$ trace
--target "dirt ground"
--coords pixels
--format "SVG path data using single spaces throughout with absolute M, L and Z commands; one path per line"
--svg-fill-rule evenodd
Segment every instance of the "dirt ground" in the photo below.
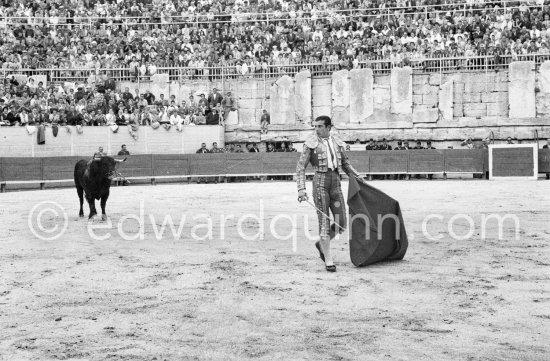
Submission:
M 112 188 L 107 210 L 111 223 L 79 218 L 76 192 L 73 188 L 0 194 L 0 360 L 203 360 L 240 360 L 245 359 L 288 360 L 548 360 L 550 353 L 550 181 L 505 182 L 480 180 L 422 181 L 375 181 L 371 183 L 400 201 L 410 241 L 405 260 L 357 268 L 350 263 L 347 233 L 333 244 L 337 273 L 326 272 L 312 241 L 304 232 L 315 234 L 317 227 L 312 207 L 297 202 L 294 182 L 147 185 Z M 499 239 L 496 220 L 488 221 L 483 237 L 482 216 L 514 214 L 520 223 L 517 239 L 513 220 L 504 222 L 503 239 Z M 163 235 L 158 232 L 165 216 L 172 216 L 176 226 L 184 224 L 179 237 L 166 228 Z M 264 236 L 252 239 L 259 228 L 257 219 L 237 219 L 247 213 L 259 215 L 263 206 Z M 57 240 L 41 240 L 63 230 L 64 211 L 38 210 L 59 205 L 67 214 L 67 228 Z M 139 236 L 139 221 L 122 219 L 131 213 L 140 216 L 140 200 L 143 204 L 143 240 Z M 207 234 L 207 213 L 212 221 L 213 239 L 193 239 Z M 466 214 L 472 218 L 472 236 L 467 239 L 453 239 L 449 224 L 458 237 L 466 235 L 471 227 Z M 425 234 L 421 225 L 429 214 L 437 215 L 429 220 Z M 278 215 L 297 216 L 296 225 Z M 221 229 L 220 215 L 231 217 Z M 89 227 L 104 227 L 93 231 L 98 237 L 90 236 Z M 277 239 L 292 233 L 296 232 L 294 239 Z

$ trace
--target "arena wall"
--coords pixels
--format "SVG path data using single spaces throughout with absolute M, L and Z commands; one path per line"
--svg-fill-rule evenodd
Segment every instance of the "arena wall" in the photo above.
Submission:
M 208 91 L 215 87 L 232 91 L 239 103 L 239 118 L 237 124 L 225 125 L 225 142 L 303 141 L 310 132 L 310 119 L 322 114 L 331 115 L 342 138 L 349 141 L 359 140 L 364 141 L 373 138 L 433 140 L 442 144 L 451 144 L 469 137 L 476 139 L 487 138 L 492 131 L 496 140 L 505 140 L 508 136 L 521 140 L 533 140 L 536 129 L 540 138 L 550 137 L 550 62 L 546 62 L 537 70 L 533 61 L 513 62 L 508 71 L 501 71 L 438 73 L 413 73 L 410 68 L 395 68 L 388 75 L 373 75 L 369 69 L 335 71 L 331 78 L 312 78 L 308 70 L 300 72 L 293 78 L 285 75 L 276 80 L 252 78 L 227 79 L 214 81 L 198 80 L 167 85 L 167 81 L 158 79 L 148 83 L 121 83 L 122 87 L 149 89 L 157 96 L 161 93 L 168 95 L 175 94 L 177 99 L 187 99 L 190 94 Z M 269 109 L 272 121 L 267 134 L 260 134 L 260 118 L 262 109 Z
M 210 149 L 213 142 L 217 142 L 219 146 L 224 146 L 224 131 L 222 126 L 205 126 L 184 126 L 182 132 L 177 131 L 173 126 L 169 131 L 163 128 L 155 129 L 148 127 L 141 127 L 137 133 L 137 139 L 134 139 L 126 128 L 121 126 L 115 134 L 109 127 L 84 127 L 82 134 L 78 133 L 75 127 L 60 127 L 57 136 L 53 136 L 51 127 L 47 127 L 45 133 L 46 144 L 37 144 L 37 133 L 29 134 L 26 127 L 1 127 L 0 132 L 0 154 L 5 157 L 39 157 L 62 156 L 83 156 L 90 157 L 97 150 L 99 146 L 103 146 L 105 151 L 111 155 L 117 154 L 122 144 L 126 144 L 131 154 L 182 154 L 195 153 L 204 141 Z

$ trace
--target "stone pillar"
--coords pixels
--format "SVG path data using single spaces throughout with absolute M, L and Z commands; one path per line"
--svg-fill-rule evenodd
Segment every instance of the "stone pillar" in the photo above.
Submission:
M 341 70 L 333 73 L 332 76 L 332 123 L 337 126 L 342 125 L 348 125 L 350 118 L 350 91 L 349 70 Z
M 534 62 L 530 61 L 521 61 L 517 62 L 512 62 L 509 66 L 509 90 L 508 94 L 509 98 L 509 118 L 528 118 L 536 116 L 535 89 L 535 73 L 533 70 L 535 66 Z
M 295 124 L 295 106 L 294 97 L 295 93 L 294 88 L 294 80 L 285 74 L 284 76 L 277 80 L 270 90 L 270 106 L 271 124 L 275 125 L 279 124 Z
M 449 120 L 449 121 L 453 119 L 453 104 L 454 100 L 453 87 L 453 79 L 451 78 L 446 82 L 441 85 L 438 96 L 438 101 L 439 109 L 441 113 L 443 120 Z
M 319 116 L 324 115 L 329 115 L 330 117 L 331 112 L 332 90 L 332 83 L 330 78 L 313 78 L 312 81 L 312 111 L 313 119 Z
M 309 70 L 304 70 L 295 75 L 295 104 L 296 120 L 307 124 L 311 121 L 312 117 L 312 93 L 311 74 Z
M 391 78 L 390 82 L 391 90 L 391 113 L 397 114 L 408 115 L 412 114 L 412 67 L 405 67 L 403 68 L 393 68 L 391 72 Z
M 539 91 L 536 95 L 537 116 L 546 116 L 550 115 L 550 61 L 546 61 L 540 66 L 537 80 Z
M 373 83 L 373 74 L 372 69 L 368 68 L 363 69 L 354 69 L 350 71 L 350 123 L 365 123 L 367 118 L 373 114 L 374 110 Z
M 539 89 L 541 93 L 543 93 L 550 94 L 550 61 L 546 61 L 540 66 L 539 71 Z
M 164 94 L 164 99 L 169 99 L 169 74 L 155 74 L 151 77 L 150 90 L 154 97 L 159 100 L 160 94 Z

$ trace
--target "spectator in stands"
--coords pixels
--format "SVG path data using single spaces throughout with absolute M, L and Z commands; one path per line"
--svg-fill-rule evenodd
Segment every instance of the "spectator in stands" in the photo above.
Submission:
M 9 108 L 7 106 L 2 109 L 2 113 L 0 113 L 0 126 L 9 126 L 13 125 L 10 116 Z
M 461 145 L 461 146 L 465 147 L 469 149 L 473 149 L 474 147 L 473 140 L 470 138 L 468 138 L 462 142 Z
M 386 138 L 383 138 L 382 143 L 379 147 L 378 145 L 378 150 L 392 150 L 392 149 L 391 145 L 388 144 Z
M 237 110 L 236 100 L 232 97 L 232 92 L 228 91 L 222 101 L 223 114 L 223 118 L 226 122 L 228 118 L 230 113 Z
M 268 130 L 268 126 L 270 123 L 270 116 L 267 111 L 266 109 L 263 109 L 262 115 L 260 120 L 261 126 L 261 133 L 263 134 L 267 134 Z
M 256 143 L 252 143 L 252 145 L 250 149 L 249 148 L 249 152 L 254 152 L 258 153 L 260 152 L 259 148 L 258 148 Z
M 290 152 L 297 152 L 297 150 L 293 147 L 293 143 L 288 143 L 288 146 L 287 151 Z
M 406 148 L 402 146 L 402 142 L 400 139 L 397 143 L 397 147 L 394 148 L 394 150 L 406 150 Z
M 24 126 L 29 125 L 29 117 L 28 112 L 26 108 L 22 107 L 20 110 L 19 115 L 19 120 L 20 124 Z
M 370 150 L 377 150 L 378 148 L 375 143 L 374 139 L 371 138 L 369 141 L 369 145 L 368 143 L 365 148 L 367 151 Z
M 211 148 L 210 153 L 224 153 L 224 149 L 223 148 L 219 148 L 217 144 L 217 142 L 213 142 L 212 146 L 212 150 Z
M 547 139 L 547 144 L 543 145 L 542 149 L 550 149 L 550 138 Z M 547 180 L 550 179 L 550 173 L 546 173 L 546 178 Z
M 425 149 L 436 149 L 436 148 L 432 146 L 432 144 L 431 140 L 429 140 L 426 142 L 426 146 Z M 432 180 L 433 178 L 433 174 L 428 174 L 428 176 L 427 176 L 429 180 Z
M 210 153 L 206 146 L 206 143 L 202 143 L 201 146 L 196 152 L 197 154 L 201 153 L 200 154 Z M 207 183 L 207 178 L 203 177 L 199 177 L 198 181 L 197 181 L 199 184 L 203 182 Z
M 220 124 L 220 119 L 218 111 L 216 108 L 213 108 L 211 112 L 210 111 L 206 117 L 206 124 L 209 125 L 216 125 Z
M 219 93 L 217 88 L 213 88 L 212 92 L 208 97 L 208 101 L 209 107 L 212 109 L 217 108 L 222 105 L 223 96 Z
M 118 153 L 119 156 L 125 156 L 130 155 L 130 153 L 127 149 L 127 147 L 124 143 L 121 147 L 121 149 Z
M 206 147 L 206 143 L 202 143 L 200 148 L 196 151 L 197 155 L 199 153 L 210 153 L 210 152 Z
M 287 146 L 285 142 L 281 143 L 281 144 L 280 148 L 275 150 L 277 152 L 287 152 Z

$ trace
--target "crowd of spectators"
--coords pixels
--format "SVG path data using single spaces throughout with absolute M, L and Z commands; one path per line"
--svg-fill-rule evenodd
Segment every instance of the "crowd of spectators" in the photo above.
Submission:
M 224 117 L 236 109 L 236 102 L 231 93 L 227 91 L 224 96 L 215 88 L 209 93 L 191 94 L 187 100 L 177 101 L 174 95 L 168 97 L 163 94 L 156 98 L 149 90 L 141 94 L 136 88 L 133 92 L 128 88 L 118 92 L 113 81 L 98 81 L 96 86 L 83 85 L 65 90 L 62 86 L 52 85 L 47 87 L 41 82 L 36 83 L 32 77 L 28 83 L 20 83 L 13 77 L 0 87 L 0 126 L 54 125 L 93 126 L 149 125 L 155 128 L 162 126 L 168 128 L 175 126 L 208 124 L 209 125 L 224 124 Z
M 522 54 L 549 53 L 550 28 L 550 0 L 507 1 L 461 0 L 373 0 L 322 1 L 304 0 L 261 0 L 255 1 L 233 0 L 101 0 L 13 1 L 1 0 L 0 5 L 0 60 L 4 69 L 75 68 L 94 69 L 126 68 L 137 74 L 154 74 L 159 67 L 189 67 L 200 73 L 213 66 L 233 67 L 241 74 L 264 72 L 270 67 L 298 64 L 336 64 L 342 68 L 352 68 L 375 59 L 387 59 L 397 64 L 434 57 L 517 56 Z
M 215 141 L 210 149 L 207 147 L 206 143 L 202 143 L 200 148 L 195 153 L 243 153 L 247 152 L 254 153 L 258 153 L 262 152 L 257 144 L 258 143 L 246 143 L 244 147 L 240 144 L 226 144 L 225 147 L 219 147 Z M 276 147 L 276 144 L 268 142 L 265 147 L 265 152 L 269 153 L 274 152 L 297 152 L 296 148 L 294 148 L 293 143 L 289 142 L 282 142 L 279 147 Z

